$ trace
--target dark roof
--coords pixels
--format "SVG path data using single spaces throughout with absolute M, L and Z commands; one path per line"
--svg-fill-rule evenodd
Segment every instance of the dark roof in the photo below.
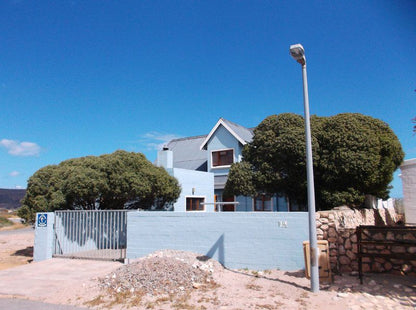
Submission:
M 207 171 L 207 150 L 200 150 L 200 146 L 206 137 L 206 135 L 199 136 L 176 139 L 170 141 L 166 146 L 170 150 L 173 152 L 173 167 L 192 170 Z
M 203 145 L 207 143 L 210 137 L 209 134 L 199 136 L 189 137 L 171 140 L 166 146 L 169 150 L 173 152 L 173 167 L 192 170 L 207 171 L 207 152 L 205 148 L 201 149 Z M 233 135 L 240 141 L 246 143 L 251 142 L 253 135 L 253 128 L 247 128 L 227 120 L 220 118 L 220 119 L 211 131 L 211 135 L 215 132 L 215 128 L 222 124 L 229 128 L 226 130 L 231 130 Z
M 225 119 L 222 120 L 238 135 L 245 141 L 247 142 L 251 142 L 252 141 L 253 133 L 253 128 L 247 128 L 245 127 L 230 121 Z

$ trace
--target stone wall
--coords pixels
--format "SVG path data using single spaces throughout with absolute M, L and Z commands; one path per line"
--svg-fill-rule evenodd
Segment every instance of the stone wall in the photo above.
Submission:
M 380 209 L 371 209 L 353 210 L 347 207 L 342 207 L 327 211 L 320 211 L 316 213 L 317 233 L 318 240 L 327 240 L 329 244 L 329 256 L 331 268 L 334 273 L 354 272 L 358 271 L 357 248 L 357 241 L 356 228 L 361 225 L 374 225 L 379 226 L 392 225 L 396 225 L 397 217 L 394 208 Z
M 362 259 L 362 268 L 363 272 L 391 272 L 405 274 L 416 275 L 416 228 L 412 226 L 403 226 L 379 227 L 373 226 L 373 227 L 362 228 L 361 237 L 364 242 L 361 243 L 361 252 L 365 255 Z M 387 254 L 391 257 L 381 257 L 380 254 L 383 255 Z

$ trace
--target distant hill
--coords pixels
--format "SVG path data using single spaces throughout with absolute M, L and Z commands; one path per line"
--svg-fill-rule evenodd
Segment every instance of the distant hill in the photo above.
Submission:
M 0 209 L 16 209 L 20 207 L 21 206 L 20 202 L 23 198 L 27 190 L 23 189 L 0 189 Z

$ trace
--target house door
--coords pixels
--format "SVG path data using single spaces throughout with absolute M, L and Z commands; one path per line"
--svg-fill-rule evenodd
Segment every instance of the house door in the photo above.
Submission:
M 235 205 L 233 204 L 226 204 L 222 206 L 222 211 L 225 212 L 234 212 L 235 210 Z M 233 202 L 235 201 L 234 198 L 226 198 L 222 200 L 225 202 Z

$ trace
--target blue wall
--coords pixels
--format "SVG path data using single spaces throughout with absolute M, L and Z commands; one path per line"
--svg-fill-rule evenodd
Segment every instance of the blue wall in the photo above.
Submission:
M 211 152 L 224 149 L 234 149 L 234 162 L 238 162 L 238 156 L 241 155 L 242 149 L 241 145 L 235 137 L 226 129 L 222 125 L 217 128 L 214 134 L 208 142 L 207 146 L 208 160 L 208 171 L 214 173 L 218 175 L 224 175 L 228 174 L 229 168 L 222 169 L 220 168 L 212 168 L 212 159 Z
M 172 169 L 167 169 L 168 173 L 175 177 L 178 181 L 181 187 L 181 193 L 179 198 L 174 204 L 174 211 L 182 212 L 186 211 L 186 197 L 203 197 L 206 203 L 214 203 L 214 174 L 206 172 L 175 168 Z M 213 211 L 214 207 L 213 205 L 206 205 L 205 208 L 206 211 Z
M 303 247 L 302 242 L 308 239 L 308 224 L 307 213 L 284 212 L 278 213 L 241 212 L 225 213 L 169 212 L 143 212 L 133 211 L 128 213 L 127 226 L 128 235 L 127 246 L 127 259 L 145 256 L 154 251 L 164 249 L 171 249 L 191 251 L 212 257 L 227 267 L 232 268 L 247 268 L 257 270 L 271 269 L 292 270 L 304 269 Z

